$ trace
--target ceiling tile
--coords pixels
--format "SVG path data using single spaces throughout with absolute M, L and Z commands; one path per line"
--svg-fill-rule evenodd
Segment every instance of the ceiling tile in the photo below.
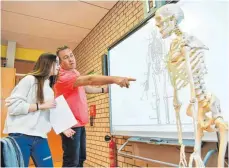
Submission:
M 23 1 L 19 2 L 15 1 L 3 1 L 2 4 L 2 10 L 31 16 L 46 19 L 52 21 L 64 23 L 71 25 L 78 26 L 89 30 L 93 28 L 102 18 L 108 11 L 107 9 L 102 8 L 98 7 L 85 3 L 77 1 L 66 1 L 68 2 L 62 1 Z
M 3 10 L 2 15 L 2 25 L 1 23 L 2 30 L 6 30 L 12 32 L 26 34 L 41 37 L 43 37 L 55 39 L 60 39 L 68 41 L 74 41 L 76 38 L 78 43 L 80 41 L 85 37 L 85 35 L 89 33 L 89 30 L 81 29 L 77 27 L 67 25 L 40 19 L 26 16 L 22 15 L 18 15 L 13 13 L 5 12 Z

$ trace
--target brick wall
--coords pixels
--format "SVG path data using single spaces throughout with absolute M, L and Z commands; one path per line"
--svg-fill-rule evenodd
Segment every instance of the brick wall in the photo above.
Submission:
M 89 34 L 77 47 L 74 51 L 76 57 L 77 67 L 81 74 L 86 74 L 89 72 L 94 70 L 98 74 L 102 74 L 102 63 L 101 59 L 102 55 L 107 52 L 107 47 L 113 44 L 117 40 L 122 37 L 125 33 L 129 32 L 134 26 L 144 19 L 144 15 L 143 4 L 141 1 L 136 1 L 132 2 L 118 2 L 109 12 L 98 24 Z M 97 109 L 97 113 L 94 126 L 92 127 L 88 125 L 86 128 L 87 130 L 87 157 L 86 166 L 101 167 L 109 166 L 109 160 L 108 156 L 109 152 L 108 143 L 104 141 L 105 135 L 109 134 L 109 117 L 108 98 L 108 94 L 102 94 L 98 95 L 92 95 L 88 96 L 88 100 L 89 106 L 92 104 L 96 104 Z M 129 158 L 118 156 L 118 165 L 121 167 L 132 166 L 136 165 L 141 166 L 141 165 L 146 166 L 144 162 L 135 161 Z M 116 137 L 115 141 L 118 145 L 118 147 L 125 142 L 126 137 Z M 125 150 L 129 152 L 133 151 L 131 146 L 127 146 Z

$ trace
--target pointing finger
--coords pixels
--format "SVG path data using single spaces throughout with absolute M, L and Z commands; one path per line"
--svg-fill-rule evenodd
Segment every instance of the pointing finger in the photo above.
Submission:
M 136 81 L 136 79 L 134 78 L 127 78 L 129 82 L 130 81 Z

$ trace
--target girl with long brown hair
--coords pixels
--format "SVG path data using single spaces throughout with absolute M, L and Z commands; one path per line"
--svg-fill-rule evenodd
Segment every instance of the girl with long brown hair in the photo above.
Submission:
M 56 75 L 59 67 L 58 59 L 55 54 L 45 53 L 41 54 L 34 67 L 33 71 L 25 76 L 17 85 L 12 92 L 10 96 L 6 100 L 6 104 L 8 108 L 8 112 L 7 117 L 5 124 L 4 133 L 8 134 L 15 139 L 21 150 L 23 156 L 24 162 L 25 167 L 28 167 L 29 161 L 30 155 L 34 162 L 37 167 L 53 167 L 52 159 L 49 147 L 47 140 L 47 133 L 51 131 L 51 126 L 49 121 L 50 109 L 56 106 L 54 99 L 54 93 L 52 89 L 49 85 L 49 76 Z

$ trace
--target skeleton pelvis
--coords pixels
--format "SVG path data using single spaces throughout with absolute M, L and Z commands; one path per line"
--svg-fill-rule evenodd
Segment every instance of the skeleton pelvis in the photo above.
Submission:
M 207 115 L 206 117 L 206 113 L 209 112 L 210 109 L 207 102 L 205 101 L 200 101 L 202 102 L 198 102 L 198 123 L 201 128 L 202 129 L 208 132 L 212 132 L 216 130 L 214 129 L 216 128 L 212 127 L 213 121 L 213 119 L 208 117 Z M 187 107 L 186 114 L 190 117 L 192 117 L 193 112 L 194 108 L 193 110 L 193 105 L 191 104 L 189 104 L 188 109 Z
M 211 111 L 211 102 L 212 96 L 207 96 L 204 100 L 200 101 L 198 101 L 198 116 L 201 115 L 203 116 L 204 114 Z M 186 114 L 191 117 L 192 117 L 192 113 L 193 109 L 192 103 L 191 105 L 190 103 L 187 109 Z

